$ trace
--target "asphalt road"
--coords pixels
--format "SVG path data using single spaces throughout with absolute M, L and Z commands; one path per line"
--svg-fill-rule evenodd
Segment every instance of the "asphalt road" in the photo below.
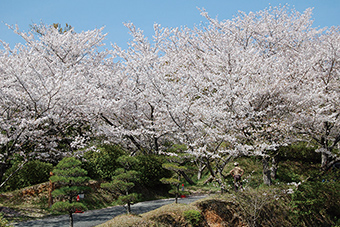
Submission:
M 83 213 L 78 213 L 73 215 L 74 227 L 90 227 L 98 225 L 110 220 L 116 216 L 122 214 L 126 213 L 126 209 L 121 206 L 116 206 L 107 208 L 104 209 L 87 211 Z M 26 222 L 22 222 L 14 224 L 14 226 L 19 227 L 58 227 L 69 226 L 69 217 L 70 216 L 66 215 L 59 216 L 48 218 L 31 221 Z M 158 208 L 167 204 L 173 203 L 175 199 L 162 199 L 164 200 L 159 200 L 142 202 L 132 205 L 131 209 L 132 213 L 139 214 L 145 213 Z M 177 201 L 180 203 L 184 203 L 188 204 L 205 197 L 206 196 L 192 196 L 185 198 L 181 198 Z

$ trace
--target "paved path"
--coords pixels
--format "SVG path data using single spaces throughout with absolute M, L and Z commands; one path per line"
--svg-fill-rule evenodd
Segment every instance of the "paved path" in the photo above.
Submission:
M 120 206 L 116 206 L 107 208 L 104 209 L 87 211 L 83 213 L 74 214 L 73 217 L 74 223 L 74 227 L 90 227 L 98 225 L 107 221 L 118 215 L 126 213 L 125 207 Z M 69 226 L 69 215 L 63 215 L 59 216 L 26 222 L 21 222 L 13 225 L 19 227 L 58 227 Z M 139 214 L 145 213 L 158 208 L 167 204 L 173 203 L 175 199 L 165 199 L 161 200 L 149 201 L 142 202 L 135 204 L 131 206 L 132 213 Z M 177 201 L 180 203 L 184 203 L 188 204 L 207 196 L 191 196 L 186 198 L 181 198 Z

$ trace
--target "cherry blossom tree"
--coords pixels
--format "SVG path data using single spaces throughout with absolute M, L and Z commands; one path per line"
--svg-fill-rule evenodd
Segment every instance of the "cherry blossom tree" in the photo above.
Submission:
M 110 67 L 111 72 L 107 74 L 105 81 L 107 81 L 106 85 L 102 87 L 103 94 L 101 102 L 105 105 L 102 106 L 100 114 L 106 123 L 101 126 L 102 132 L 114 142 L 122 144 L 133 154 L 137 152 L 145 154 L 158 153 L 164 149 L 164 144 L 173 141 L 174 130 L 170 118 L 169 109 L 173 100 L 171 98 L 173 93 L 179 92 L 172 89 L 171 85 L 165 77 L 166 73 L 164 65 L 168 64 L 162 58 L 163 53 L 162 41 L 169 33 L 167 29 L 161 29 L 159 25 L 155 25 L 155 33 L 152 45 L 143 34 L 141 30 L 135 28 L 134 24 L 126 24 L 133 38 L 127 50 L 123 50 L 117 46 L 113 46 L 114 50 L 111 53 L 113 57 L 112 61 L 119 60 Z
M 340 33 L 339 27 L 333 27 L 323 32 L 320 36 L 316 38 L 311 42 L 307 53 L 304 53 L 304 57 L 309 59 L 305 61 L 305 73 L 297 78 L 299 83 L 294 93 L 297 100 L 297 108 L 293 113 L 294 119 L 293 124 L 295 132 L 300 133 L 307 138 L 315 141 L 319 147 L 316 151 L 321 153 L 322 160 L 321 167 L 325 170 L 329 169 L 334 163 L 340 160 L 339 155 L 340 129 L 340 82 L 339 72 L 340 66 L 339 58 L 340 54 Z
M 91 31 L 76 33 L 71 30 L 61 34 L 55 27 L 40 26 L 40 36 L 36 37 L 32 32 L 24 33 L 15 28 L 14 32 L 24 38 L 25 44 L 17 44 L 12 50 L 7 43 L 2 42 L 3 50 L 0 55 L 0 104 L 1 108 L 0 121 L 1 132 L 0 137 L 1 162 L 0 181 L 4 172 L 10 166 L 10 160 L 17 156 L 27 159 L 36 158 L 56 162 L 66 154 L 75 150 L 84 144 L 84 140 L 88 137 L 90 121 L 86 103 L 93 99 L 95 86 L 93 82 L 95 77 L 99 76 L 96 70 L 100 67 L 102 61 L 105 57 L 105 52 L 98 53 L 98 47 L 103 46 L 102 42 L 105 36 L 101 33 L 103 29 L 96 29 Z
M 248 144 L 253 153 L 264 157 L 264 167 L 267 166 L 268 159 L 278 147 L 302 139 L 313 139 L 321 146 L 318 150 L 322 155 L 322 168 L 327 169 L 335 162 L 339 160 L 337 146 L 340 140 L 339 129 L 339 28 L 322 29 L 312 28 L 313 22 L 310 17 L 312 12 L 309 8 L 302 14 L 294 10 L 289 11 L 286 7 L 276 7 L 254 13 L 241 13 L 231 21 L 224 21 L 220 22 L 216 19 L 211 19 L 203 12 L 210 22 L 210 27 L 201 32 L 206 43 L 210 42 L 208 48 L 203 49 L 204 45 L 201 41 L 196 47 L 201 53 L 202 58 L 208 66 L 205 72 L 210 69 L 217 75 L 223 75 L 221 69 L 233 70 L 233 64 L 238 63 L 240 70 L 234 72 L 238 80 L 233 85 L 240 86 L 243 81 L 244 85 L 235 96 L 227 95 L 240 104 L 233 118 L 239 120 L 235 131 L 243 132 L 243 134 L 234 134 L 236 138 L 241 139 L 240 143 Z M 232 43 L 236 50 L 229 47 L 230 53 L 224 56 L 226 60 L 215 60 L 223 56 L 222 50 L 228 50 L 227 43 Z M 206 56 L 207 51 L 216 58 Z M 232 41 L 226 37 L 234 35 Z M 233 53 L 237 53 L 236 57 L 232 59 Z M 268 171 L 264 170 L 265 175 L 269 176 Z
M 275 152 L 278 147 L 285 145 L 297 139 L 290 132 L 292 111 L 296 108 L 296 94 L 292 93 L 299 79 L 306 71 L 306 60 L 298 61 L 308 55 L 311 45 L 322 31 L 312 27 L 311 11 L 309 8 L 302 14 L 285 6 L 271 8 L 255 13 L 248 14 L 241 12 L 232 20 L 219 21 L 209 17 L 205 11 L 201 12 L 209 21 L 208 26 L 197 27 L 193 31 L 187 28 L 177 32 L 168 47 L 173 48 L 173 55 L 183 58 L 181 63 L 174 67 L 171 77 L 178 81 L 185 80 L 186 87 L 182 87 L 181 92 L 192 99 L 185 104 L 191 108 L 186 114 L 193 123 L 191 149 L 193 153 L 213 157 L 220 161 L 223 152 L 225 161 L 230 160 L 230 155 L 236 157 L 242 155 L 258 155 L 263 157 L 265 182 L 270 184 L 268 164 L 268 159 L 275 156 Z M 171 65 L 175 61 L 168 60 Z

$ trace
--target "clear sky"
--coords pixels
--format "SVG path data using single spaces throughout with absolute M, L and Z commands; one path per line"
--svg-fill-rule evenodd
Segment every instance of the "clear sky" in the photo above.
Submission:
M 5 23 L 12 25 L 17 24 L 21 30 L 27 31 L 30 24 L 42 22 L 46 24 L 59 23 L 64 26 L 67 23 L 74 27 L 76 32 L 98 28 L 105 26 L 104 33 L 108 33 L 106 43 L 116 43 L 123 48 L 126 48 L 126 44 L 130 37 L 128 33 L 128 29 L 124 27 L 123 22 L 132 22 L 139 28 L 143 30 L 146 36 L 151 37 L 153 33 L 153 24 L 156 23 L 160 24 L 164 27 L 174 27 L 187 26 L 191 28 L 196 24 L 207 21 L 200 14 L 197 8 L 205 8 L 211 17 L 220 19 L 218 20 L 231 19 L 239 11 L 243 11 L 247 13 L 262 10 L 266 8 L 270 5 L 275 6 L 287 4 L 302 13 L 306 8 L 314 8 L 313 13 L 314 27 L 327 27 L 340 25 L 340 0 L 0 0 L 0 39 L 8 43 L 13 47 L 16 43 L 23 42 L 21 38 L 16 35 L 6 27 Z

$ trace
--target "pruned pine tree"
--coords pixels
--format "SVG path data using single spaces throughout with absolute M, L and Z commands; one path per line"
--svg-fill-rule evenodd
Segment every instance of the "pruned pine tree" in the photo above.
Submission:
M 117 159 L 117 162 L 121 164 L 123 168 L 118 168 L 115 172 L 111 182 L 103 183 L 102 182 L 101 187 L 107 189 L 112 192 L 116 194 L 118 197 L 117 203 L 121 205 L 126 205 L 127 213 L 130 214 L 131 212 L 131 205 L 137 201 L 138 201 L 139 195 L 138 193 L 131 193 L 131 191 L 134 187 L 136 182 L 138 182 L 140 173 L 133 169 L 139 161 L 135 157 L 127 156 L 122 156 Z
M 81 168 L 81 161 L 73 157 L 67 157 L 61 160 L 53 171 L 54 176 L 49 177 L 51 181 L 61 186 L 59 188 L 52 192 L 52 196 L 60 199 L 61 200 L 52 205 L 52 210 L 54 210 L 68 213 L 71 227 L 73 226 L 73 213 L 78 210 L 82 211 L 87 209 L 86 206 L 81 203 L 76 201 L 76 198 L 78 194 L 85 191 L 90 188 L 84 185 L 91 179 L 85 175 L 87 175 L 87 171 Z
M 173 186 L 175 188 L 172 188 L 169 192 L 170 194 L 174 194 L 175 196 L 175 203 L 178 203 L 179 190 L 181 181 L 181 178 L 182 174 L 180 173 L 187 171 L 187 169 L 185 166 L 181 166 L 179 163 L 175 162 L 168 162 L 170 163 L 165 163 L 161 166 L 164 168 L 173 172 L 174 173 L 173 177 L 169 178 L 163 178 L 162 177 L 161 182 L 165 184 L 169 184 Z

